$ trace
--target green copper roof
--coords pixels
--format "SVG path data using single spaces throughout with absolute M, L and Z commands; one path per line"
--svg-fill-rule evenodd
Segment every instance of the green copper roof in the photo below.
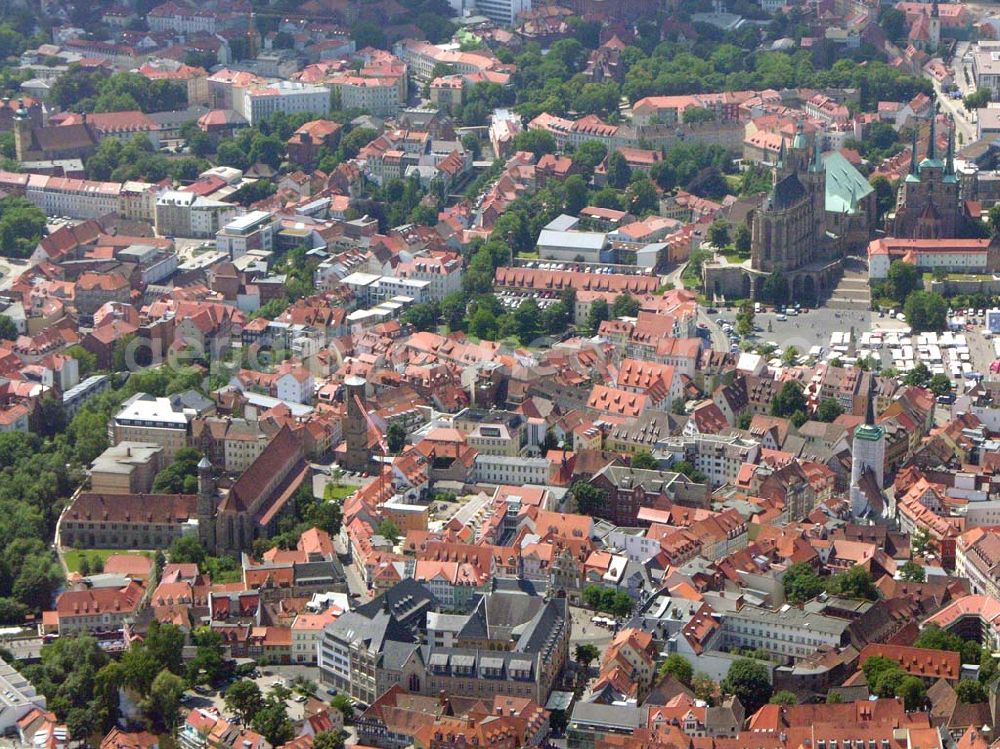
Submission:
M 873 188 L 861 173 L 837 150 L 824 156 L 825 172 L 825 210 L 829 212 L 844 213 L 857 213 L 857 204 L 869 194 L 873 192 Z
M 876 425 L 866 424 L 857 427 L 854 434 L 854 438 L 867 441 L 877 441 L 881 440 L 884 434 L 883 428 Z

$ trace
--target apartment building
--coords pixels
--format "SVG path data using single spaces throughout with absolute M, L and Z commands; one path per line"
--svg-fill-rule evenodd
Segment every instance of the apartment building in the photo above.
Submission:
M 119 632 L 125 621 L 135 615 L 142 600 L 143 587 L 131 580 L 124 588 L 97 588 L 64 591 L 59 597 L 54 611 L 43 612 L 43 625 L 46 629 L 50 627 L 61 636 L 86 633 L 95 634 L 109 634 Z
M 760 443 L 734 435 L 710 434 L 696 434 L 685 437 L 670 437 L 663 442 L 663 449 L 671 453 L 676 460 L 687 460 L 705 475 L 711 485 L 716 487 L 735 482 L 741 465 L 745 463 L 756 463 L 760 454 Z
M 850 620 L 808 612 L 798 608 L 785 606 L 777 611 L 748 605 L 736 611 L 726 613 L 722 619 L 722 637 L 725 645 L 753 650 L 763 649 L 780 660 L 789 658 L 799 660 L 812 656 L 820 646 L 842 647 L 850 643 L 848 629 Z
M 233 109 L 244 117 L 252 127 L 276 112 L 292 113 L 309 113 L 319 116 L 326 116 L 330 111 L 331 96 L 329 88 L 290 81 L 283 80 L 263 85 L 253 85 L 233 90 Z
M 236 205 L 200 196 L 192 192 L 177 190 L 165 190 L 157 198 L 155 205 L 155 225 L 157 233 L 161 236 L 169 236 L 214 238 L 222 227 L 235 218 L 239 209 Z
M 1000 563 L 1000 534 L 991 529 L 975 528 L 962 534 L 956 542 L 956 576 L 968 579 L 972 593 L 990 596 L 994 598 L 1000 598 L 1000 578 L 996 572 Z
M 150 491 L 156 474 L 164 467 L 162 459 L 163 448 L 154 443 L 134 442 L 125 441 L 108 448 L 92 461 L 90 471 L 90 487 L 92 492 L 114 494 L 145 493 Z
M 191 422 L 196 415 L 194 409 L 182 407 L 173 399 L 165 397 L 157 397 L 143 393 L 139 393 L 126 400 L 109 425 L 109 440 L 114 446 L 126 441 L 133 442 L 153 443 L 163 448 L 163 461 L 165 465 L 172 463 L 178 450 L 190 444 Z
M 528 435 L 527 422 L 521 414 L 507 411 L 490 411 L 472 408 L 467 408 L 455 415 L 453 425 L 465 438 L 468 445 L 475 448 L 480 455 L 519 457 L 528 443 Z
M 381 117 L 395 115 L 405 104 L 398 78 L 393 77 L 387 78 L 369 77 L 350 74 L 341 74 L 328 77 L 324 82 L 340 97 L 340 108 L 345 109 L 358 108 L 368 110 L 372 115 Z
M 431 300 L 440 301 L 445 297 L 452 293 L 461 291 L 462 287 L 463 272 L 461 256 L 455 253 L 433 253 L 426 255 L 420 255 L 407 262 L 400 263 L 395 270 L 396 276 L 413 280 L 429 282 L 428 296 Z
M 271 251 L 274 247 L 274 240 L 280 227 L 279 223 L 272 213 L 265 211 L 251 211 L 246 214 L 227 222 L 216 234 L 217 249 L 229 255 L 230 259 L 235 260 L 251 250 Z

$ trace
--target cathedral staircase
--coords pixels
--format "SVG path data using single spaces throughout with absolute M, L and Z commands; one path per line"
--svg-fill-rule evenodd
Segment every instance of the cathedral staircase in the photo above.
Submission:
M 853 262 L 849 259 L 845 261 L 843 274 L 837 285 L 832 291 L 824 306 L 831 309 L 858 310 L 871 310 L 871 295 L 867 270 L 862 262 Z

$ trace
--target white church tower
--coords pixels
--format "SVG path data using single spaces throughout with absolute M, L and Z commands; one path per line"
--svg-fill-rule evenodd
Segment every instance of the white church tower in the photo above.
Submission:
M 856 518 L 870 515 L 872 510 L 868 497 L 860 486 L 866 471 L 871 471 L 880 492 L 884 484 L 885 438 L 885 430 L 876 424 L 874 412 L 874 389 L 870 386 L 868 396 L 868 404 L 865 424 L 858 426 L 854 433 L 852 445 L 852 467 L 850 489 L 852 513 Z M 874 375 L 870 375 L 870 382 L 874 384 Z

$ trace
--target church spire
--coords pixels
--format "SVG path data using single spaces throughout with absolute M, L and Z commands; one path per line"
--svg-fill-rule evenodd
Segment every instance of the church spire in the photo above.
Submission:
M 822 156 L 822 148 L 820 147 L 818 138 L 818 136 L 814 142 L 813 153 L 813 162 L 810 170 L 816 173 L 822 172 L 824 168 L 824 164 Z
M 785 139 L 782 135 L 778 156 L 777 165 L 779 168 L 783 168 L 786 157 L 786 150 Z
M 952 120 L 952 124 L 949 129 L 945 173 L 947 175 L 954 175 L 954 123 Z
M 930 125 L 929 140 L 927 151 L 927 159 L 931 160 L 935 160 L 936 142 L 936 112 L 932 110 Z
M 911 153 L 911 159 L 910 174 L 915 175 L 918 173 L 918 164 L 917 141 L 917 125 L 915 124 L 912 132 Z

